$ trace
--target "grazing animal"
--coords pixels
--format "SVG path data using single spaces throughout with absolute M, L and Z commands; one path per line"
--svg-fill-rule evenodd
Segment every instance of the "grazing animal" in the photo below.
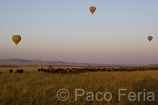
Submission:
M 9 70 L 11 74 L 13 71 L 12 69 Z
M 44 72 L 46 72 L 46 69 L 44 69 Z
M 23 71 L 25 70 L 21 69 L 21 73 L 25 72 Z
M 59 69 L 55 69 L 55 73 L 60 73 L 60 70 Z
M 78 74 L 80 72 L 77 70 L 73 70 L 72 73 L 74 74 Z
M 15 75 L 16 73 L 20 73 L 20 74 L 24 72 L 24 70 L 22 69 L 18 69 L 15 71 Z
M 0 73 L 1 75 L 1 71 Z
M 38 69 L 38 72 L 42 71 L 40 70 L 42 69 Z

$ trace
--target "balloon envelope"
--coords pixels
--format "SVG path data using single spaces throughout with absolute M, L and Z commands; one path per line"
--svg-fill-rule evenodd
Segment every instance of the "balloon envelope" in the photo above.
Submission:
M 148 36 L 148 40 L 150 41 L 154 38 L 152 36 Z
M 95 12 L 96 8 L 95 6 L 91 6 L 89 9 L 92 14 Z
M 21 36 L 19 35 L 13 35 L 12 38 L 13 42 L 17 45 L 21 40 Z

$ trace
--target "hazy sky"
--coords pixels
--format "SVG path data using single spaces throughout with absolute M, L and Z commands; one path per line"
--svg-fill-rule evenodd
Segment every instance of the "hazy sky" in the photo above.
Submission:
M 9 58 L 23 58 L 28 59 L 51 60 L 55 61 L 57 60 L 69 62 L 88 63 L 116 64 L 143 64 L 158 63 L 158 0 L 77 0 L 10 0 L 0 0 L 0 59 Z M 12 40 L 12 34 L 20 34 L 22 38 L 21 42 L 16 46 Z M 94 5 L 96 8 L 94 15 L 90 14 L 89 7 Z M 149 42 L 147 38 L 150 35 L 154 36 L 152 42 Z

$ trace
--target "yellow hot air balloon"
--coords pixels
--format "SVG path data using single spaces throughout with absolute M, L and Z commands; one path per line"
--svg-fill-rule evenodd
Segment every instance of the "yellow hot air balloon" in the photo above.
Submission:
M 148 36 L 148 40 L 150 41 L 154 38 L 152 36 Z
M 13 34 L 12 39 L 16 45 L 21 41 L 21 36 L 19 35 L 14 35 Z
M 94 11 L 95 13 L 96 7 L 95 6 L 91 6 L 89 9 L 93 16 Z

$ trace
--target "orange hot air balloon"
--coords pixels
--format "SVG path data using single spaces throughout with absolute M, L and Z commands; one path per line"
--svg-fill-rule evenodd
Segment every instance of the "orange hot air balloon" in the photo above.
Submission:
M 153 38 L 153 36 L 148 36 L 148 40 L 151 41 Z
M 94 11 L 95 13 L 96 7 L 95 6 L 91 6 L 89 9 L 93 16 Z
M 13 42 L 17 45 L 21 40 L 21 36 L 19 35 L 13 35 L 12 38 Z

